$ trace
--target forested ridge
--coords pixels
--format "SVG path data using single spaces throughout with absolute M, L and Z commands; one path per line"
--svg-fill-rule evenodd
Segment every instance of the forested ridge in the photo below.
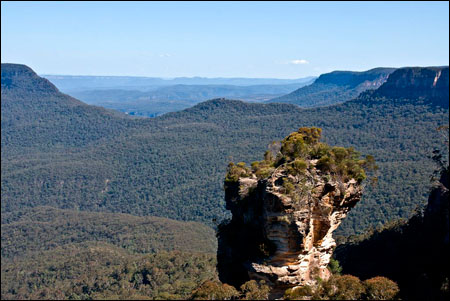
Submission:
M 1 299 L 51 299 L 58 300 L 62 299 L 77 300 L 110 299 L 138 300 L 147 299 L 187 299 L 198 284 L 208 280 L 217 279 L 215 268 L 215 254 L 184 252 L 179 251 L 138 254 L 105 242 L 86 242 L 82 243 L 74 243 L 58 246 L 52 249 L 38 252 L 13 260 L 2 260 L 1 287 Z
M 435 168 L 430 157 L 433 149 L 442 145 L 442 137 L 437 128 L 448 123 L 448 99 L 391 97 L 386 94 L 369 91 L 352 100 L 339 105 L 305 110 L 289 104 L 252 104 L 234 100 L 216 99 L 201 103 L 189 109 L 155 118 L 135 118 L 101 108 L 87 105 L 58 91 L 54 86 L 23 65 L 2 64 L 1 118 L 2 299 L 28 298 L 33 299 L 72 299 L 143 298 L 187 299 L 202 282 L 204 288 L 217 280 L 215 255 L 216 241 L 212 227 L 225 217 L 222 185 L 229 160 L 249 163 L 258 160 L 269 144 L 304 126 L 322 127 L 324 143 L 356 148 L 364 155 L 373 155 L 379 167 L 377 186 L 367 186 L 363 199 L 349 215 L 338 231 L 340 235 L 360 234 L 369 226 L 379 226 L 389 220 L 410 216 L 416 206 L 425 203 L 428 194 L 429 176 Z M 198 221 L 207 225 L 175 221 L 168 218 L 184 221 Z
M 210 99 L 223 97 L 258 102 L 264 101 L 293 91 L 309 83 L 305 82 L 306 83 L 266 85 L 239 86 L 233 85 L 176 85 L 156 88 L 149 91 L 110 89 L 78 91 L 68 91 L 69 94 L 89 104 L 96 105 L 120 111 L 130 115 L 152 117 L 158 116 L 168 112 L 179 111 L 191 107 L 196 104 Z
M 370 89 L 375 89 L 379 87 L 385 82 L 387 78 L 395 69 L 393 68 L 377 68 L 362 72 L 344 71 L 335 71 L 323 74 L 310 85 L 300 88 L 288 94 L 270 100 L 269 102 L 277 102 L 295 104 L 305 108 L 331 105 L 345 102 L 357 97 L 360 93 Z
M 58 246 L 73 243 L 79 243 L 91 241 L 108 243 L 136 253 L 154 253 L 160 251 L 169 251 L 176 250 L 188 252 L 196 252 L 215 253 L 216 245 L 214 230 L 207 226 L 196 222 L 183 222 L 162 218 L 148 216 L 140 217 L 125 214 L 88 212 L 58 209 L 50 207 L 24 208 L 12 213 L 5 213 L 2 217 L 1 256 L 7 258 L 22 257 L 39 251 L 48 250 Z
M 1 283 L 1 299 L 152 299 L 156 298 L 171 299 L 184 299 L 190 296 L 192 290 L 204 281 L 216 279 L 215 264 L 216 240 L 212 229 L 202 224 L 193 222 L 183 222 L 154 217 L 138 217 L 125 214 L 88 212 L 58 209 L 50 207 L 35 207 L 2 214 L 1 241 Z
M 316 126 L 323 129 L 324 141 L 330 144 L 358 148 L 364 155 L 372 154 L 380 168 L 378 185 L 373 188 L 368 185 L 363 201 L 353 210 L 340 229 L 340 234 L 346 235 L 361 232 L 370 225 L 376 225 L 397 217 L 408 217 L 416 206 L 426 201 L 428 177 L 433 168 L 429 156 L 433 148 L 442 142 L 436 127 L 448 123 L 448 108 L 415 99 L 392 99 L 367 93 L 354 100 L 339 105 L 305 110 L 287 104 L 254 104 L 222 99 L 207 101 L 184 111 L 166 114 L 155 119 L 133 119 L 115 115 L 103 109 L 86 106 L 87 113 L 74 114 L 69 110 L 61 110 L 60 102 L 68 97 L 55 92 L 49 95 L 29 90 L 25 87 L 4 89 L 2 70 L 2 212 L 9 212 L 25 207 L 45 205 L 68 209 L 127 213 L 135 215 L 152 215 L 176 219 L 201 221 L 211 225 L 213 217 L 219 220 L 224 217 L 222 181 L 228 160 L 250 162 L 261 159 L 257 154 L 262 153 L 270 142 L 281 138 L 302 126 Z M 27 117 L 16 119 L 24 111 L 23 107 L 29 93 L 38 101 L 28 103 Z M 39 105 L 54 97 L 59 99 L 42 114 Z M 64 124 L 66 131 L 61 131 L 54 115 Z M 38 125 L 43 122 L 50 125 L 44 130 Z M 41 112 L 36 119 L 33 112 Z

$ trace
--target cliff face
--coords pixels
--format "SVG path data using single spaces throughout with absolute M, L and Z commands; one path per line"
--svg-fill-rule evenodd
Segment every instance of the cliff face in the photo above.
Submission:
M 294 132 L 284 140 L 278 156 L 280 161 L 262 173 L 258 170 L 248 170 L 234 181 L 225 182 L 225 196 L 227 209 L 232 211 L 232 220 L 219 228 L 218 270 L 221 281 L 237 286 L 250 279 L 263 279 L 271 285 L 274 293 L 281 292 L 290 287 L 314 283 L 318 276 L 326 280 L 329 276 L 328 266 L 335 244 L 332 234 L 346 216 L 348 211 L 360 200 L 362 192 L 361 178 L 348 176 L 351 172 L 340 171 L 332 167 L 347 161 L 338 162 L 340 155 L 333 157 L 333 150 L 337 154 L 345 148 L 332 148 L 328 155 L 318 154 L 303 156 L 303 160 L 285 156 L 289 141 L 293 139 Z M 334 159 L 330 166 L 324 167 L 324 157 Z M 313 144 L 312 148 L 323 147 L 321 143 Z M 350 150 L 348 156 L 353 157 Z
M 9 90 L 14 90 L 15 93 L 23 92 L 30 93 L 30 92 L 37 93 L 35 92 L 50 94 L 58 93 L 57 88 L 46 79 L 39 77 L 32 69 L 27 66 L 19 64 L 11 64 L 7 63 L 5 64 L 1 64 L 1 84 L 2 92 Z
M 313 84 L 303 87 L 283 96 L 270 100 L 270 102 L 275 102 L 290 103 L 298 105 L 302 107 L 313 107 L 330 105 L 347 101 L 357 97 L 360 93 L 370 89 L 375 89 L 379 87 L 386 81 L 388 77 L 395 69 L 391 68 L 377 68 L 362 72 L 342 71 L 336 71 L 324 74 L 317 78 Z
M 399 69 L 392 73 L 387 80 L 375 93 L 376 96 L 384 96 L 390 98 L 417 99 L 425 99 L 441 106 L 448 108 L 449 104 L 449 67 L 409 67 Z
M 391 68 L 377 68 L 362 72 L 340 71 L 335 71 L 328 73 L 320 75 L 318 79 L 314 83 L 321 84 L 331 84 L 341 86 L 356 87 L 360 85 L 369 88 L 376 88 L 385 82 L 388 77 L 395 69 Z

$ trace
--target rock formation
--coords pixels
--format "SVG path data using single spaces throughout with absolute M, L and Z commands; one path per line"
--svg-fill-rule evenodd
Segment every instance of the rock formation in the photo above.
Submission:
M 413 68 L 409 67 L 398 69 L 391 74 L 386 82 L 378 89 L 374 93 L 375 96 L 384 96 L 390 98 L 412 99 L 415 100 L 421 99 L 441 106 L 448 109 L 449 103 L 449 67 L 415 67 Z
M 223 282 L 237 286 L 250 279 L 263 279 L 273 287 L 273 294 L 282 293 L 286 288 L 307 284 L 313 284 L 318 277 L 326 280 L 329 276 L 328 266 L 335 244 L 332 234 L 352 207 L 361 199 L 362 189 L 361 183 L 365 176 L 363 167 L 370 165 L 371 160 L 361 160 L 358 153 L 351 148 L 331 147 L 319 142 L 321 130 L 316 128 L 302 128 L 297 132 L 293 133 L 265 154 L 265 160 L 252 163 L 252 171 L 243 164 L 230 164 L 225 184 L 225 196 L 227 209 L 232 212 L 232 220 L 219 227 L 218 236 L 219 240 L 218 261 L 219 276 Z
M 290 103 L 298 105 L 302 107 L 308 107 L 325 106 L 348 101 L 355 98 L 362 92 L 372 89 L 376 89 L 386 82 L 388 76 L 396 69 L 390 68 L 377 68 L 362 72 L 342 71 L 335 71 L 321 75 L 310 85 L 298 89 L 288 94 L 270 100 L 270 102 L 275 102 Z
M 392 68 L 375 68 L 370 70 L 361 72 L 347 71 L 335 71 L 328 73 L 323 74 L 319 76 L 315 83 L 326 84 L 332 84 L 341 86 L 356 87 L 364 84 L 368 88 L 377 88 L 383 84 L 387 79 L 389 75 L 396 69 Z

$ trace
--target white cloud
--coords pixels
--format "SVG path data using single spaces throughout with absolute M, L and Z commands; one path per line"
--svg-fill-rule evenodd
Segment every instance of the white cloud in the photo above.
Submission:
M 172 55 L 168 53 L 162 53 L 164 54 L 159 54 L 159 57 L 171 57 Z
M 297 59 L 289 61 L 289 64 L 293 64 L 297 65 L 302 64 L 306 64 L 310 63 L 306 60 L 304 59 Z

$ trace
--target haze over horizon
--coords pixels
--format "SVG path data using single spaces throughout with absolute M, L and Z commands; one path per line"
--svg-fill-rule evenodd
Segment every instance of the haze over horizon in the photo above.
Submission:
M 36 73 L 39 75 L 44 77 L 49 76 L 59 76 L 88 77 L 128 77 L 151 78 L 157 78 L 165 80 L 170 80 L 178 78 L 186 78 L 193 79 L 197 78 L 210 79 L 233 79 L 238 78 L 249 79 L 253 78 L 258 79 L 279 79 L 284 80 L 282 79 L 290 80 L 301 79 L 314 78 L 317 76 L 307 76 L 295 78 L 285 78 L 263 77 L 253 77 L 231 76 L 214 76 L 210 77 L 206 76 L 175 76 L 171 77 L 153 76 L 126 75 L 117 75 L 89 74 L 90 75 L 84 74 L 60 74 L 40 73 Z
M 1 63 L 16 63 L 28 65 L 39 74 L 109 76 L 137 76 L 166 78 L 185 77 L 217 77 L 274 78 L 293 79 L 315 76 L 335 70 L 363 71 L 378 67 L 429 66 L 448 65 L 449 39 L 449 2 L 372 3 L 349 2 L 293 2 L 225 2 L 221 3 L 185 2 L 168 3 L 158 2 L 14 2 L 2 1 L 1 26 Z

